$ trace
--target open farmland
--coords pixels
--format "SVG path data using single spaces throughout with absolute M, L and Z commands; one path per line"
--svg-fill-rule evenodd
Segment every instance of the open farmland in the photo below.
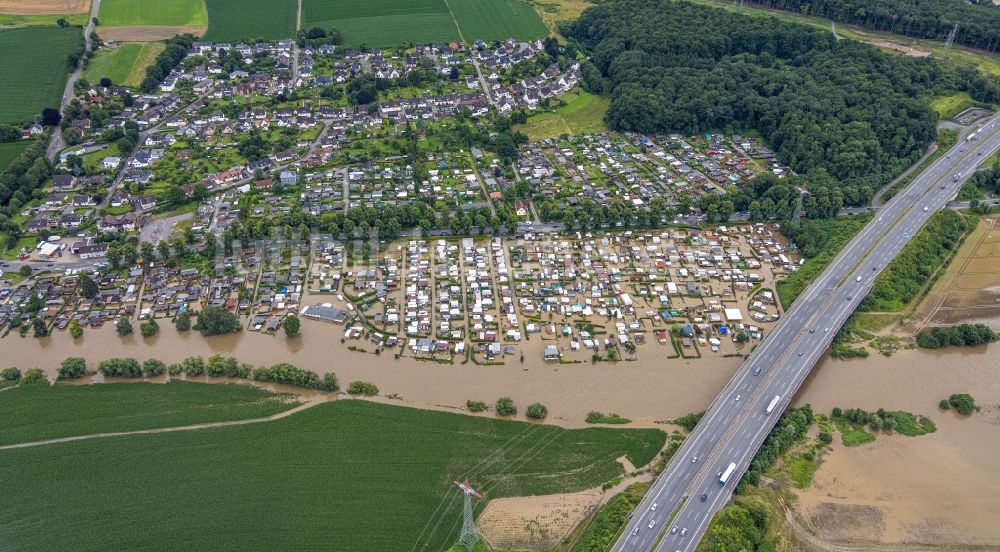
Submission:
M 437 42 L 458 40 L 459 36 L 453 19 L 444 0 L 346 0 L 342 1 L 322 0 L 303 0 L 303 27 L 337 28 L 342 34 L 346 45 L 355 47 L 364 44 L 375 47 L 396 45 L 408 42 Z
M 102 26 L 203 26 L 208 24 L 208 14 L 203 0 L 159 0 L 152 2 L 145 0 L 102 0 L 99 13 L 99 19 Z
M 0 31 L 0 62 L 0 122 L 28 122 L 45 107 L 58 107 L 68 73 L 66 61 L 68 55 L 79 46 L 82 37 L 80 28 L 36 27 L 27 27 Z
M 207 550 L 441 550 L 456 536 L 461 508 L 460 493 L 450 481 L 467 476 L 488 498 L 575 491 L 600 485 L 623 472 L 616 458 L 626 454 L 635 466 L 650 462 L 665 441 L 662 431 L 595 428 L 578 430 L 390 406 L 361 401 L 343 400 L 317 406 L 269 423 L 184 432 L 101 439 L 0 452 L 0 468 L 5 472 L 5 500 L 0 507 L 0 525 L 5 546 L 20 550 L 163 550 L 195 547 Z
M 0 416 L 5 422 L 4 432 L 0 432 L 0 445 L 105 432 L 117 432 L 264 417 L 289 409 L 297 405 L 291 397 L 248 385 L 205 384 L 177 381 L 165 384 L 132 383 L 73 386 L 63 384 L 50 386 L 44 384 L 26 385 L 5 391 L 0 402 Z
M 0 143 L 0 172 L 2 172 L 19 154 L 25 150 L 30 143 L 30 141 L 20 141 L 16 142 Z
M 90 10 L 91 0 L 0 0 L 0 13 L 5 13 L 27 15 L 50 14 L 63 14 L 84 13 Z
M 208 12 L 209 28 L 204 38 L 213 41 L 234 41 L 256 39 L 274 40 L 294 37 L 296 24 L 296 0 L 205 0 Z
M 137 87 L 145 76 L 145 69 L 164 48 L 164 44 L 157 42 L 148 43 L 126 43 L 116 49 L 102 49 L 94 56 L 83 73 L 83 77 L 89 81 L 96 83 L 102 78 L 107 77 L 115 84 Z
M 541 38 L 548 34 L 548 30 L 533 8 L 522 0 L 448 0 L 447 4 L 452 12 L 464 38 L 470 42 L 478 39 L 489 40 L 500 40 L 510 38 L 521 40 L 531 40 Z

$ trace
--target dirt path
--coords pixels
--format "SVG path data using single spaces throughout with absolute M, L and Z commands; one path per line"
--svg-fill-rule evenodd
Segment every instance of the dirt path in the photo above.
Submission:
M 199 430 L 204 429 L 253 424 L 274 421 L 302 411 L 327 401 L 326 397 L 316 397 L 294 408 L 267 417 L 219 422 L 213 422 L 183 426 L 179 426 L 120 432 L 111 432 L 82 435 L 21 443 L 0 446 L 0 450 L 5 450 L 25 448 L 102 438 L 136 435 L 152 434 Z

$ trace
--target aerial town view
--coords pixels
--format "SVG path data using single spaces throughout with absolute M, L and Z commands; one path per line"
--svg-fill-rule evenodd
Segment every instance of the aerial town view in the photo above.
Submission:
M 0 472 L 0 550 L 22 551 L 669 552 L 980 552 L 1000 550 L 1000 50 L 1000 2 L 985 0 L 276 0 L 0 0 Z

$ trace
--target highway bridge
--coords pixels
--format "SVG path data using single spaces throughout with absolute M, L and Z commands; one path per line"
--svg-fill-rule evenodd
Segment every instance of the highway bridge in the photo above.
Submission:
M 707 410 L 705 415 L 655 482 L 626 525 L 612 549 L 616 552 L 690 552 L 696 548 L 715 513 L 727 503 L 736 485 L 806 377 L 830 345 L 837 332 L 872 287 L 877 276 L 937 210 L 942 209 L 980 165 L 1000 149 L 1000 114 L 975 124 L 963 133 L 957 144 L 928 167 L 914 181 L 882 207 L 820 275 L 797 299 L 793 306 L 732 377 Z M 719 479 L 731 463 L 736 467 L 723 485 Z M 767 410 L 774 397 L 780 397 L 772 412 Z

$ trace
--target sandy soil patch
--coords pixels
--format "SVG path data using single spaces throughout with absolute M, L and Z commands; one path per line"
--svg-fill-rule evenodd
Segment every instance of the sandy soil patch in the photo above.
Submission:
M 844 447 L 837 437 L 811 488 L 795 492 L 797 513 L 824 539 L 841 542 L 921 543 L 935 545 L 1000 546 L 1000 469 L 995 460 L 1000 451 L 997 429 L 1000 419 L 1000 343 L 986 347 L 937 351 L 901 351 L 889 358 L 879 357 L 847 362 L 826 360 L 817 368 L 796 400 L 797 404 L 811 403 L 816 411 L 828 413 L 834 406 L 847 407 L 901 409 L 929 416 L 937 424 L 938 432 L 920 437 L 879 435 L 875 443 L 853 448 Z M 957 392 L 971 392 L 984 409 L 968 418 L 937 410 L 937 401 Z
M 91 0 L 0 0 L 0 13 L 4 13 L 20 15 L 61 14 L 83 13 L 90 10 Z
M 576 524 L 598 504 L 602 493 L 598 490 L 582 491 L 584 492 L 537 496 L 504 498 L 491 500 L 477 520 L 478 529 L 485 540 L 494 548 L 505 548 L 541 550 L 550 548 L 558 544 L 572 529 Z
M 99 26 L 96 31 L 102 40 L 116 40 L 126 42 L 145 42 L 169 39 L 176 35 L 188 33 L 201 37 L 206 31 L 208 26 L 113 26 L 109 27 Z
M 874 39 L 869 41 L 873 45 L 898 51 L 912 57 L 923 57 L 930 56 L 932 52 L 917 49 L 907 45 L 898 42 L 881 39 Z

